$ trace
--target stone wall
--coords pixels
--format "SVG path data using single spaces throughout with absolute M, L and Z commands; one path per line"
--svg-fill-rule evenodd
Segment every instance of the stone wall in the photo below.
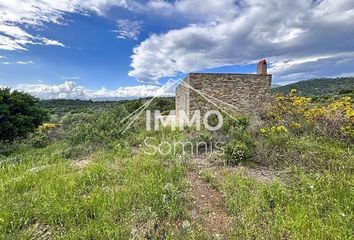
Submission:
M 190 73 L 184 81 L 184 82 L 190 84 L 196 91 L 185 89 L 187 88 L 181 85 L 177 88 L 176 97 L 176 112 L 183 110 L 188 113 L 198 109 L 200 110 L 213 109 L 218 110 L 218 107 L 223 107 L 237 114 L 257 115 L 264 104 L 270 97 L 272 75 L 248 74 L 228 74 Z
M 187 113 L 189 113 L 189 99 L 190 89 L 182 84 L 180 84 L 176 89 L 176 116 L 177 120 L 179 116 L 179 111 L 183 110 L 184 111 Z M 183 83 L 189 84 L 190 83 L 189 78 L 189 76 L 187 76 L 183 81 Z

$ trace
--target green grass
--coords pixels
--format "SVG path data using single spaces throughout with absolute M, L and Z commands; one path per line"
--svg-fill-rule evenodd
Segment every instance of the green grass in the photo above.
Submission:
M 293 185 L 285 186 L 279 183 L 274 183 L 269 185 L 258 182 L 245 176 L 241 173 L 234 174 L 227 179 L 225 183 L 225 191 L 227 195 L 227 201 L 230 212 L 235 218 L 233 237 L 240 239 L 351 239 L 353 231 L 353 189 L 351 175 L 341 176 L 336 176 L 328 173 L 323 175 L 305 175 L 300 172 L 294 174 L 298 179 Z
M 346 145 L 323 139 L 315 139 L 310 136 L 300 137 L 301 138 L 292 137 L 289 142 L 285 143 L 287 152 L 282 149 L 273 151 L 281 153 L 281 157 L 273 161 L 280 161 L 292 156 L 292 161 L 279 162 L 275 165 L 287 173 L 282 182 L 263 183 L 248 177 L 241 171 L 229 175 L 224 182 L 223 188 L 227 198 L 227 204 L 231 214 L 235 217 L 233 237 L 237 239 L 352 239 L 354 230 L 353 224 L 354 220 L 354 189 L 353 168 L 354 164 L 352 152 Z
M 33 148 L 24 141 L 9 145 L 0 145 L 7 148 L 0 149 L 0 239 L 37 239 L 49 235 L 54 239 L 204 239 L 207 234 L 203 227 L 193 222 L 188 210 L 186 173 L 190 167 L 186 157 L 181 155 L 181 144 L 169 154 L 156 153 L 151 155 L 154 149 L 144 146 L 144 140 L 148 137 L 154 137 L 154 144 L 184 140 L 188 134 L 166 128 L 156 132 L 143 131 L 144 122 L 139 120 L 124 136 L 119 131 L 123 127 L 119 121 L 124 115 L 124 108 L 114 108 L 97 113 L 67 114 L 56 139 L 44 143 L 47 147 L 40 149 Z M 259 164 L 287 173 L 276 182 L 262 182 L 250 177 L 241 170 L 225 166 L 225 178 L 219 179 L 210 168 L 201 172 L 201 178 L 207 183 L 224 194 L 229 212 L 234 218 L 230 239 L 353 239 L 354 229 L 354 158 L 352 145 L 329 138 L 308 133 L 297 135 L 289 133 L 266 136 L 254 134 L 245 129 L 240 130 L 230 125 L 225 133 L 230 141 L 235 139 L 248 145 L 253 159 L 246 160 L 241 164 L 250 168 Z M 189 129 L 189 134 L 203 140 L 217 140 L 217 136 Z M 73 163 L 87 158 L 91 161 L 86 165 L 79 166 Z M 162 143 L 161 150 L 165 153 L 169 146 Z M 181 227 L 186 220 L 190 221 L 190 226 L 186 228 Z M 215 161 L 222 163 L 224 158 Z
M 206 182 L 210 184 L 213 188 L 218 189 L 220 188 L 220 182 L 216 176 L 215 176 L 211 170 L 207 169 L 201 172 L 201 178 Z
M 177 221 L 185 216 L 185 208 L 184 193 L 187 187 L 184 180 L 185 168 L 172 156 L 150 156 L 141 151 L 137 156 L 131 156 L 130 150 L 120 144 L 117 148 L 95 153 L 90 164 L 82 168 L 77 167 L 72 164 L 72 160 L 65 158 L 65 150 L 68 146 L 64 143 L 58 143 L 43 149 L 37 150 L 29 149 L 23 152 L 1 160 L 0 205 L 0 239 L 26 239 L 40 235 L 43 228 L 55 238 L 68 239 L 128 239 L 136 227 L 139 235 L 144 229 L 144 223 L 150 220 L 154 222 L 161 234 L 167 237 L 174 228 L 165 223 Z M 155 229 L 147 229 L 153 237 Z
M 132 237 L 143 237 L 174 239 L 204 239 L 205 233 L 194 223 L 188 230 L 181 227 L 183 221 L 190 218 L 186 209 L 186 192 L 188 188 L 185 178 L 187 167 L 181 162 L 178 154 L 163 155 L 158 153 L 154 155 L 147 154 L 141 144 L 144 138 L 148 136 L 155 137 L 157 142 L 180 140 L 185 137 L 180 133 L 165 129 L 155 133 L 141 131 L 128 136 L 126 140 L 111 142 L 111 148 L 95 152 L 91 157 L 91 161 L 88 165 L 80 167 L 74 165 L 75 160 L 67 158 L 66 150 L 72 146 L 65 142 L 58 142 L 42 149 L 21 148 L 7 157 L 2 156 L 0 162 L 0 239 L 27 239 L 36 238 L 48 234 L 57 239 L 128 239 Z M 353 168 L 354 164 L 352 150 L 348 145 L 325 138 L 317 138 L 310 135 L 296 136 L 291 135 L 277 139 L 265 139 L 261 149 L 265 155 L 271 158 L 274 167 L 288 173 L 280 182 L 265 183 L 249 177 L 241 170 L 228 174 L 223 181 L 218 180 L 209 169 L 201 172 L 202 179 L 225 194 L 229 213 L 234 217 L 233 228 L 230 238 L 237 239 L 351 239 L 353 233 L 354 189 Z M 139 147 L 139 151 L 135 155 L 130 151 L 131 143 Z
M 261 163 L 275 168 L 283 168 L 291 165 L 295 165 L 306 171 L 320 171 L 324 170 L 337 171 L 354 171 L 354 165 L 353 163 L 354 155 L 353 145 L 334 140 L 327 137 L 319 136 L 308 134 L 298 136 L 290 134 L 283 134 L 281 135 L 276 135 L 264 138 L 258 142 L 256 150 Z

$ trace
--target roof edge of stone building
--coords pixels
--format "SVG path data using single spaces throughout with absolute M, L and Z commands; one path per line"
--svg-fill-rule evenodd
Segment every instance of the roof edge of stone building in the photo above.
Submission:
M 196 72 L 192 72 L 187 74 L 187 77 L 191 75 L 227 75 L 244 76 L 272 76 L 272 74 L 265 74 L 249 73 L 225 73 L 221 72 L 217 73 L 202 73 Z

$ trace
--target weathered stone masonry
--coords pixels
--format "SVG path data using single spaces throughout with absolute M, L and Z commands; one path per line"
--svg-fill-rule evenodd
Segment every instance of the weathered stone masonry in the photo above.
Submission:
M 270 99 L 271 89 L 271 84 L 272 76 L 266 73 L 266 63 L 263 59 L 259 64 L 257 70 L 257 74 L 235 74 L 213 73 L 190 73 L 177 88 L 176 93 L 176 110 L 177 118 L 180 110 L 182 110 L 189 114 L 195 110 L 218 109 L 214 104 L 215 104 L 236 114 L 257 115 L 264 104 Z M 184 83 L 190 85 L 190 88 L 184 85 Z M 207 97 L 208 101 L 205 100 L 203 96 Z M 197 89 L 195 91 L 189 88 Z M 224 104 L 220 102 L 220 101 L 226 102 Z

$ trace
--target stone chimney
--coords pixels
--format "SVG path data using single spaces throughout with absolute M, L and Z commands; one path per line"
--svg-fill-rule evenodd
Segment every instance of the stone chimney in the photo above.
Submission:
M 267 75 L 267 63 L 265 59 L 263 59 L 259 61 L 257 68 L 257 74 L 263 75 Z

